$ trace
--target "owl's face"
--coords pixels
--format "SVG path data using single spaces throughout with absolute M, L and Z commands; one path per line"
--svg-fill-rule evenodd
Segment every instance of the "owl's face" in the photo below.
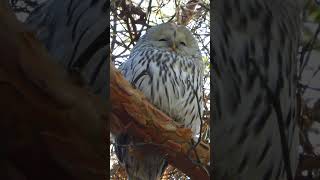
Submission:
M 151 28 L 146 32 L 145 36 L 140 40 L 143 42 L 139 42 L 137 43 L 142 43 L 145 45 L 147 44 L 159 49 L 166 50 L 168 51 L 177 53 L 179 55 L 183 56 L 187 56 L 200 55 L 199 47 L 198 46 L 197 42 L 190 31 L 186 28 L 187 27 L 177 25 L 170 23 L 164 23 Z

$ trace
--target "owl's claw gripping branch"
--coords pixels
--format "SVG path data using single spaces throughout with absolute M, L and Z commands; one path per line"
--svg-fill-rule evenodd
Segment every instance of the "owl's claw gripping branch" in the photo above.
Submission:
M 120 121 L 121 126 L 116 127 L 125 127 L 126 124 L 134 122 L 126 132 L 138 138 L 144 139 L 146 135 L 151 138 L 152 142 L 156 144 L 154 147 L 148 147 L 146 144 L 146 148 L 156 148 L 158 153 L 162 153 L 170 163 L 191 177 L 197 177 L 197 179 L 209 179 L 209 176 L 205 170 L 197 165 L 194 164 L 190 158 L 189 160 L 187 154 L 192 145 L 188 143 L 191 138 L 191 129 L 181 128 L 176 126 L 172 119 L 149 103 L 142 93 L 140 91 L 133 89 L 129 82 L 123 78 L 123 76 L 111 65 L 110 71 L 111 75 L 110 84 L 110 98 L 112 106 L 111 113 L 111 117 L 118 117 L 110 120 L 111 132 L 116 134 L 123 130 L 116 129 L 118 130 L 113 129 L 113 125 L 114 121 Z M 203 164 L 207 164 L 209 160 L 209 145 L 201 144 L 194 148 Z M 196 157 L 193 151 L 191 156 L 195 161 Z M 130 93 L 121 93 L 123 90 L 132 92 Z M 165 146 L 157 146 L 157 144 L 162 144 Z M 129 108 L 131 107 L 139 107 L 137 108 Z M 171 130 L 175 128 L 175 132 Z

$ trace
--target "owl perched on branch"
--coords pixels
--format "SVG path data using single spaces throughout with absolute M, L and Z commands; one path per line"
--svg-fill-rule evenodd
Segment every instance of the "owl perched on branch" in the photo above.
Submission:
M 171 117 L 178 123 L 192 130 L 194 138 L 200 132 L 200 128 L 203 102 L 202 91 L 203 82 L 202 78 L 203 74 L 203 67 L 201 53 L 196 40 L 191 33 L 186 27 L 177 25 L 172 23 L 164 23 L 148 29 L 145 35 L 141 37 L 131 52 L 129 59 L 120 66 L 121 71 L 127 80 L 133 84 L 133 86 L 142 91 L 149 100 L 156 106 Z M 131 153 L 127 144 L 133 144 L 138 141 L 126 134 L 116 137 L 116 153 L 119 159 L 125 166 L 129 179 L 139 179 L 152 180 L 160 178 L 167 164 L 165 158 L 161 156 L 156 152 L 143 152 L 143 156 L 138 157 Z M 133 147 L 134 150 L 139 151 L 143 149 L 143 146 L 138 145 Z

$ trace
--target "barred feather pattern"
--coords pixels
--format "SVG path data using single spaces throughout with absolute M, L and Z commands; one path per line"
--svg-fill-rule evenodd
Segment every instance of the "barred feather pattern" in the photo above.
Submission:
M 301 12 L 297 1 L 293 0 L 278 1 L 274 0 L 267 1 L 259 0 L 245 0 L 241 1 L 235 0 L 216 0 L 216 4 L 213 34 L 214 59 L 215 67 L 213 75 L 215 103 L 215 115 L 213 130 L 213 148 L 214 170 L 213 175 L 214 179 L 244 180 L 286 180 L 289 176 L 294 177 L 298 162 L 298 148 L 299 144 L 296 107 L 296 91 L 297 81 L 296 77 L 297 61 L 297 54 L 300 31 L 300 22 L 299 13 Z M 280 124 L 283 124 L 283 129 L 285 141 L 284 145 L 288 149 L 282 147 Z M 284 163 L 288 160 L 288 164 Z
M 34 10 L 27 19 L 26 22 L 31 30 L 35 32 L 38 39 L 43 42 L 46 47 L 49 51 L 51 55 L 55 56 L 58 63 L 64 66 L 67 71 L 72 72 L 77 72 L 94 93 L 101 95 L 101 97 L 106 98 L 107 94 L 108 71 L 107 67 L 108 63 L 107 59 L 109 55 L 107 51 L 108 39 L 108 33 L 109 29 L 106 22 L 107 10 L 109 3 L 107 0 L 90 0 L 86 1 L 80 0 L 47 0 Z
M 183 123 L 186 127 L 191 128 L 192 132 L 199 133 L 200 127 L 200 116 L 198 106 L 198 102 L 202 107 L 202 96 L 201 92 L 202 86 L 202 80 L 201 69 L 194 63 L 195 59 L 189 57 L 185 57 L 163 50 L 158 50 L 152 47 L 145 47 L 133 52 L 129 59 L 121 68 L 122 72 L 127 80 L 131 82 L 135 87 L 142 91 L 151 102 L 177 121 Z M 198 101 L 193 90 L 197 93 Z
M 199 49 L 194 49 L 194 54 L 187 54 L 171 51 L 165 48 L 160 48 L 149 42 L 149 36 L 153 31 L 157 31 L 157 26 L 148 30 L 146 35 L 140 38 L 136 45 L 132 50 L 129 59 L 120 66 L 121 71 L 127 80 L 132 83 L 135 87 L 143 92 L 150 102 L 151 102 L 161 110 L 185 127 L 191 128 L 194 136 L 200 132 L 200 116 L 202 116 L 203 96 L 202 98 L 203 74 L 203 68 L 201 55 Z M 126 168 L 129 175 L 135 179 L 159 179 L 166 165 L 165 159 L 156 153 L 144 154 L 144 159 L 141 160 L 128 154 L 126 148 L 118 147 L 117 156 L 128 166 L 132 166 Z M 119 144 L 127 143 L 132 140 L 125 139 L 121 136 L 116 139 Z M 156 159 L 162 161 L 155 162 Z M 167 26 L 165 24 L 159 26 Z

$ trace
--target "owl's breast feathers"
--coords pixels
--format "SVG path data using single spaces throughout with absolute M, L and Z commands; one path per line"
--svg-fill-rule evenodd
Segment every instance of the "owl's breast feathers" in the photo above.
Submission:
M 182 56 L 170 51 L 159 50 L 154 48 L 139 48 L 132 52 L 130 57 L 120 68 L 126 79 L 132 83 L 137 88 L 143 92 L 149 100 L 161 110 L 177 121 L 182 123 L 193 131 L 194 135 L 200 131 L 200 114 L 202 115 L 203 104 L 202 89 L 203 81 L 202 83 L 203 70 L 201 59 L 194 57 L 188 57 Z M 198 107 L 198 102 L 200 106 L 200 110 Z

